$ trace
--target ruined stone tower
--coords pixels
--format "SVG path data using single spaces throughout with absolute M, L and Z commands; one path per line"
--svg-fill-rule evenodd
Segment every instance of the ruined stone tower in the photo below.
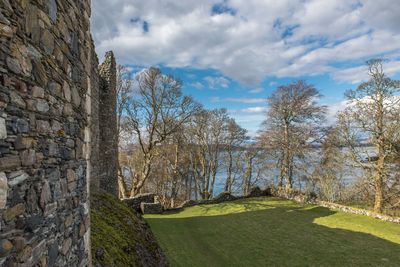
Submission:
M 118 143 L 117 128 L 116 105 L 116 62 L 113 54 L 111 51 L 106 53 L 104 62 L 100 65 L 99 70 L 100 79 L 99 88 L 100 105 L 99 106 L 99 129 L 100 127 L 99 151 L 101 151 L 99 161 L 99 174 L 98 176 L 100 189 L 111 194 L 118 196 L 118 186 L 116 178 L 118 174 Z
M 117 148 L 112 149 L 114 140 L 111 122 L 115 105 L 111 97 L 114 89 L 112 85 L 115 74 L 115 61 L 112 54 L 108 54 L 99 75 L 98 64 L 90 31 L 90 0 L 0 0 L 0 266 L 89 266 L 90 241 L 89 192 L 89 181 L 102 177 L 108 177 L 107 191 L 115 193 L 117 181 L 115 176 L 115 189 L 112 176 L 117 172 L 112 168 L 104 170 L 108 159 L 115 167 Z M 106 125 L 107 131 L 101 132 Z M 98 115 L 105 110 L 105 115 Z

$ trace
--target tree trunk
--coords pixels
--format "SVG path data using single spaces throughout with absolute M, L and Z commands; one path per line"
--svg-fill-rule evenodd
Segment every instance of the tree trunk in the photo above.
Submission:
M 210 187 L 209 194 L 207 199 L 211 198 L 213 195 L 214 186 L 216 178 L 216 170 L 212 170 L 212 178 Z
M 374 211 L 377 213 L 382 213 L 383 209 L 383 182 L 385 175 L 385 155 L 382 140 L 379 140 L 378 147 L 378 159 L 376 165 L 376 172 L 374 181 L 375 183 L 375 194 L 374 207 Z
M 247 155 L 246 160 L 247 167 L 245 175 L 244 184 L 244 194 L 247 195 L 250 191 L 251 184 L 252 172 L 252 162 L 253 158 L 252 155 Z
M 284 129 L 284 145 L 283 172 L 282 176 L 285 180 L 285 186 L 287 190 L 292 188 L 292 183 L 290 175 L 290 167 L 291 163 L 290 156 L 290 149 L 289 130 L 289 126 L 287 122 L 285 122 Z
M 225 185 L 225 192 L 227 192 L 231 193 L 232 187 L 232 164 L 233 160 L 232 151 L 228 151 L 228 164 L 227 173 L 227 177 Z
M 122 199 L 127 198 L 129 193 L 127 187 L 124 177 L 122 173 L 122 170 L 120 166 L 118 166 L 118 180 L 119 194 L 119 198 Z
M 123 199 L 127 198 L 129 193 L 127 189 L 127 185 L 126 184 L 123 176 L 122 175 L 118 175 L 119 194 L 119 198 L 122 199 Z
M 143 187 L 145 182 L 149 176 L 150 175 L 151 167 L 151 157 L 145 155 L 144 157 L 145 157 L 142 168 L 142 172 L 138 175 L 139 178 L 135 185 L 134 183 L 132 186 L 130 197 L 131 197 L 135 196 L 140 193 L 141 188 Z
M 383 99 L 381 93 L 378 93 L 376 117 L 377 117 L 376 133 L 376 137 L 378 154 L 378 159 L 376 164 L 375 185 L 375 192 L 374 211 L 378 213 L 382 213 L 383 209 L 383 182 L 385 174 L 385 140 L 383 132 Z
M 377 172 L 375 178 L 375 192 L 374 211 L 377 213 L 382 213 L 383 209 L 383 187 L 384 167 L 384 161 L 380 158 L 378 159 L 377 168 Z

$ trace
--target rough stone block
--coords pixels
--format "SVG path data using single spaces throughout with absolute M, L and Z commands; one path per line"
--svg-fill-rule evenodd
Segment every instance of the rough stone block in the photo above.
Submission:
M 155 197 L 156 195 L 152 193 L 147 193 L 145 194 L 140 194 L 132 198 L 124 199 L 123 200 L 128 206 L 136 211 L 140 212 L 140 205 L 142 202 L 149 203 L 154 203 Z
M 15 186 L 22 183 L 23 182 L 30 177 L 29 176 L 25 171 L 19 170 L 21 171 L 16 171 L 9 174 L 9 180 L 8 184 L 10 187 L 14 187 Z
M 140 206 L 141 212 L 144 214 L 159 214 L 163 212 L 163 205 L 162 207 L 161 203 L 141 203 Z
M 73 239 L 69 238 L 65 240 L 62 246 L 61 253 L 64 255 L 66 255 L 70 249 L 70 248 L 72 244 L 72 240 Z
M 49 30 L 45 29 L 41 37 L 41 44 L 45 52 L 50 55 L 53 53 L 54 47 L 54 37 Z
M 45 183 L 43 185 L 40 197 L 40 205 L 43 211 L 46 207 L 46 204 L 50 202 L 51 200 L 51 191 L 50 186 L 48 181 L 45 181 Z
M 0 171 L 11 170 L 21 166 L 21 161 L 19 156 L 15 155 L 9 155 L 11 156 L 7 156 L 0 158 Z
M 50 125 L 48 121 L 40 120 L 39 119 L 36 123 L 37 127 L 37 131 L 42 134 L 48 133 L 51 130 Z
M 9 240 L 5 239 L 1 239 L 0 242 L 0 257 L 4 257 L 5 256 L 13 249 L 13 245 Z
M 14 147 L 16 150 L 20 150 L 27 149 L 31 148 L 34 142 L 33 138 L 27 137 L 23 137 L 20 135 L 18 135 L 15 140 L 14 143 Z
M 0 209 L 1 209 L 5 208 L 7 200 L 8 188 L 7 178 L 5 173 L 4 172 L 0 172 Z
M 7 138 L 6 122 L 7 121 L 3 118 L 0 118 L 0 139 L 4 139 Z
M 49 105 L 46 100 L 40 99 L 38 99 L 36 103 L 36 108 L 39 112 L 43 112 L 44 113 L 48 112 L 50 108 Z
M 44 89 L 40 87 L 36 86 L 35 85 L 32 89 L 32 96 L 35 98 L 44 98 Z
M 48 12 L 50 19 L 54 22 L 56 22 L 57 18 L 57 5 L 56 0 L 49 0 L 47 1 L 48 11 L 50 12 Z
M 25 205 L 22 203 L 16 205 L 15 206 L 4 211 L 3 216 L 3 217 L 5 221 L 9 221 L 20 215 L 24 214 L 25 212 Z
M 25 150 L 21 152 L 20 156 L 21 160 L 23 166 L 30 166 L 35 164 L 36 162 L 36 154 L 35 150 L 31 149 L 27 150 Z
M 30 127 L 28 121 L 24 119 L 19 118 L 15 120 L 13 120 L 13 128 L 15 132 L 22 133 L 26 133 L 28 132 Z

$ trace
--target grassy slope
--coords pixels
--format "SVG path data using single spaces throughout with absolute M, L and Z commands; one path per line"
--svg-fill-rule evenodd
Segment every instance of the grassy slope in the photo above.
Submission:
M 103 194 L 95 194 L 91 202 L 91 238 L 93 266 L 113 266 L 117 267 L 138 266 L 165 266 L 165 257 L 155 240 L 153 235 L 145 221 L 121 201 L 111 195 Z
M 146 218 L 164 250 L 172 266 L 400 266 L 400 225 L 385 222 L 363 216 L 339 212 L 320 207 L 298 205 L 291 201 L 274 198 L 254 198 L 219 204 L 190 207 L 179 213 L 163 215 L 147 215 Z

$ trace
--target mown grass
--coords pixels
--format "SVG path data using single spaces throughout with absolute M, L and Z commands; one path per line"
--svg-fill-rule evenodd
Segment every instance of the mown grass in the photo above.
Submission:
M 187 208 L 182 212 L 160 215 L 149 215 L 145 216 L 162 247 L 166 253 L 171 266 L 400 266 L 400 225 L 381 221 L 364 216 L 334 211 L 326 208 L 313 206 L 303 206 L 287 200 L 265 197 L 239 200 L 232 202 L 210 205 L 204 205 Z

